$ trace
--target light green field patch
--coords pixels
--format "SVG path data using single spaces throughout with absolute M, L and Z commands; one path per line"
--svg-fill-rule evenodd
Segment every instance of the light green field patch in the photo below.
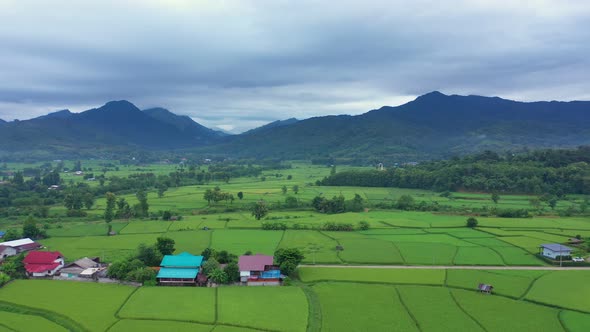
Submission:
M 5 286 L 0 291 L 0 300 L 25 306 L 53 311 L 69 317 L 92 331 L 103 331 L 116 321 L 115 313 L 135 288 L 128 286 L 105 284 L 49 280 L 17 280 Z
M 493 235 L 491 234 L 468 228 L 431 228 L 429 229 L 425 229 L 426 232 L 431 233 L 442 233 L 463 239 L 464 238 L 468 239 L 479 238 L 493 238 Z
M 489 237 L 491 238 L 470 238 L 466 240 L 470 242 L 478 245 L 490 247 L 514 247 L 513 245 L 504 241 L 500 240 L 497 238 Z
M 357 284 L 353 283 L 340 284 L 335 283 L 322 283 L 312 287 L 318 295 L 321 303 L 322 321 L 322 331 L 418 331 L 417 327 L 401 303 L 395 288 L 391 286 Z
M 395 245 L 388 241 L 382 241 L 378 239 L 364 238 L 351 238 L 349 239 L 342 239 L 338 241 L 342 246 L 344 250 L 340 252 L 339 256 L 344 261 L 349 263 L 374 264 L 402 264 L 404 261 L 399 251 Z
M 104 221 L 99 223 L 61 223 L 57 225 L 53 225 L 50 229 L 47 230 L 47 234 L 52 237 L 68 237 L 91 236 L 107 236 L 108 226 Z M 118 232 L 128 224 L 125 222 L 113 222 L 109 224 L 112 226 L 112 230 L 118 233 Z
M 485 247 L 459 247 L 456 255 L 454 259 L 454 264 L 459 265 L 504 265 L 504 261 L 502 259 L 499 254 L 489 248 Z
M 515 247 L 493 247 L 493 249 L 499 253 L 503 258 L 507 265 L 513 265 L 539 266 L 541 266 L 545 264 L 539 259 L 531 253 L 519 248 Z
M 446 234 L 425 234 L 421 235 L 386 235 L 372 236 L 372 237 L 397 243 L 409 242 L 418 243 L 425 243 L 442 244 L 456 246 L 461 246 L 472 247 L 476 246 L 475 244 L 456 238 Z
M 299 248 L 305 256 L 304 263 L 339 263 L 342 261 L 338 258 L 336 248 L 337 242 L 317 231 L 305 231 L 287 230 L 284 235 L 279 246 L 282 248 Z
M 386 228 L 382 229 L 372 229 L 365 231 L 364 231 L 357 232 L 364 235 L 408 235 L 425 234 L 425 231 L 423 229 L 413 228 Z
M 506 271 L 486 270 L 459 270 L 449 269 L 447 272 L 447 285 L 452 287 L 465 288 L 475 290 L 480 283 L 492 285 L 494 287 L 493 292 L 499 294 L 517 298 L 523 295 L 535 278 L 536 277 L 546 272 L 542 271 L 526 271 L 531 273 L 527 275 L 519 276 L 503 273 L 501 273 Z
M 438 332 L 445 331 L 453 332 L 460 331 L 483 331 L 483 329 L 459 308 L 453 299 L 448 289 L 440 287 L 414 286 L 397 286 L 403 301 L 419 323 L 421 330 L 425 332 L 434 331 Z
M 171 221 L 160 221 L 146 220 L 144 221 L 135 221 L 131 222 L 125 227 L 121 230 L 120 234 L 130 234 L 153 233 L 161 233 L 166 232 L 173 222 Z
M 136 331 L 149 332 L 159 332 L 163 331 L 180 332 L 186 331 L 203 332 L 210 332 L 213 326 L 194 323 L 171 321 L 145 320 L 122 319 L 110 328 L 109 331 L 120 332 Z
M 210 246 L 210 240 L 212 235 L 212 231 L 177 231 L 175 232 L 169 232 L 163 235 L 166 237 L 172 238 L 175 242 L 176 254 L 185 251 L 197 255 Z
M 331 268 L 301 267 L 299 270 L 299 275 L 302 281 L 306 282 L 327 281 L 351 281 L 399 284 L 412 284 L 441 285 L 444 283 L 445 275 L 445 270 L 423 269 L 399 269 L 377 268 L 339 268 L 337 267 Z
M 558 310 L 521 301 L 517 301 L 499 296 L 493 296 L 483 295 L 476 292 L 457 290 L 451 290 L 460 305 L 481 324 L 489 331 L 519 331 L 526 332 L 549 331 L 563 331 L 558 319 Z
M 402 242 L 396 244 L 405 260 L 406 264 L 416 264 L 439 265 L 448 265 L 452 264 L 455 255 L 458 249 L 458 247 L 451 245 L 439 243 L 420 243 Z
M 210 332 L 255 332 L 260 330 L 258 330 L 245 328 L 225 325 L 216 325 L 214 329 Z
M 171 231 L 176 231 L 183 230 L 181 231 L 190 230 L 198 230 L 202 229 L 201 224 L 203 221 L 207 219 L 207 216 L 198 215 L 194 216 L 189 216 L 183 217 L 183 219 L 178 221 L 174 221 L 168 230 Z
M 590 286 L 590 270 L 582 271 L 553 271 L 543 276 L 536 281 L 532 288 L 526 296 L 526 298 L 532 300 L 556 306 L 590 312 Z
M 273 254 L 277 247 L 283 235 L 283 231 L 246 230 L 214 230 L 213 234 L 211 247 L 220 250 L 226 250 L 237 255 L 241 255 L 247 251 L 251 251 L 252 253 Z
M 543 240 L 529 237 L 525 236 L 512 236 L 510 237 L 503 237 L 499 238 L 499 239 L 515 246 L 520 247 L 531 253 L 538 253 L 540 245 L 547 242 Z
M 218 291 L 218 322 L 233 325 L 281 331 L 306 331 L 308 315 L 308 308 L 307 299 L 302 290 L 296 287 L 220 287 Z
M 15 331 L 21 331 L 28 330 L 32 331 L 63 332 L 67 331 L 67 329 L 55 323 L 44 318 L 39 316 L 19 314 L 15 313 L 0 311 L 0 323 L 7 326 Z
M 132 295 L 119 312 L 119 316 L 123 318 L 142 319 L 163 319 L 188 321 L 204 323 L 213 323 L 215 320 L 215 289 L 211 288 L 191 287 L 142 287 Z
M 560 313 L 560 317 L 566 328 L 571 332 L 587 332 L 590 325 L 590 314 L 585 314 L 577 312 L 569 311 L 565 310 Z

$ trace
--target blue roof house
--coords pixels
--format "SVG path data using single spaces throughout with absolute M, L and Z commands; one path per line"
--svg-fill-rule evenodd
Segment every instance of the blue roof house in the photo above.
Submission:
M 201 266 L 203 262 L 203 256 L 197 256 L 184 252 L 177 255 L 165 255 L 160 265 L 161 266 L 157 276 L 157 279 L 160 284 L 175 285 L 195 285 L 197 277 L 200 271 Z

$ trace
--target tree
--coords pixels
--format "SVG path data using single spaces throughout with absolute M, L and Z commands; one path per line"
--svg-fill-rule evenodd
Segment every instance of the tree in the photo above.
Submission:
M 330 173 L 330 175 L 335 175 L 336 173 L 336 166 L 334 165 L 332 165 Z
M 175 247 L 175 242 L 173 239 L 165 237 L 158 237 L 157 240 L 156 246 L 159 252 L 163 255 L 171 255 L 175 250 L 174 245 Z
M 111 192 L 107 192 L 105 195 L 106 199 L 106 206 L 104 215 L 104 219 L 107 224 L 109 223 L 113 220 L 114 216 L 114 210 L 116 202 L 116 198 L 115 194 Z M 122 199 L 123 201 L 124 203 L 124 199 Z
M 237 256 L 232 254 L 225 250 L 224 250 L 217 252 L 217 254 L 215 256 L 216 260 L 221 264 L 226 264 L 237 260 Z
M 550 206 L 553 211 L 557 205 L 558 202 L 558 198 L 555 196 L 551 196 L 553 197 L 549 198 L 547 202 L 549 206 Z
M 296 270 L 297 266 L 293 261 L 286 261 L 279 265 L 281 273 L 288 276 L 292 275 L 295 270 Z
M 25 256 L 23 252 L 20 254 L 15 256 L 7 257 L 3 263 L 0 267 L 0 271 L 6 274 L 13 279 L 21 279 L 26 277 L 26 271 L 24 267 L 23 261 Z
M 29 216 L 25 222 L 24 221 L 22 235 L 24 238 L 28 238 L 37 239 L 46 237 L 46 235 L 45 231 L 37 227 L 36 222 L 32 216 Z
M 368 222 L 364 221 L 360 221 L 358 225 L 358 229 L 362 231 L 365 230 L 369 230 L 370 226 L 370 224 Z
M 144 217 L 148 216 L 149 208 L 148 200 L 147 199 L 147 195 L 144 190 L 141 190 L 136 193 L 136 196 L 139 202 L 139 209 L 140 217 Z
M 298 201 L 296 197 L 292 196 L 287 196 L 285 200 L 285 206 L 288 208 L 296 208 L 298 205 Z
M 203 273 L 205 273 L 207 275 L 211 272 L 216 269 L 219 269 L 220 265 L 218 261 L 213 257 L 210 257 L 203 265 Z
M 497 204 L 500 199 L 500 197 L 498 193 L 494 192 L 491 195 L 491 200 L 495 203 L 493 204 Z
M 215 283 L 220 284 L 227 284 L 229 279 L 227 273 L 222 270 L 218 268 L 216 268 L 207 274 L 208 278 Z
M 478 225 L 478 221 L 477 219 L 473 217 L 469 217 L 466 222 L 466 226 L 470 228 L 474 228 Z
M 2 241 L 10 241 L 20 239 L 21 237 L 19 233 L 16 229 L 12 228 L 11 228 L 7 230 L 3 238 L 2 237 Z
M 283 185 L 281 189 L 283 195 L 287 193 L 288 190 L 286 185 Z
M 162 259 L 162 255 L 159 251 L 154 245 L 148 246 L 144 244 L 139 244 L 137 251 L 137 259 L 141 261 L 144 264 L 148 266 L 159 266 Z
M 16 172 L 15 171 L 12 181 L 17 187 L 20 187 L 24 185 L 24 177 L 22 172 L 20 171 Z
M 256 203 L 253 206 L 251 210 L 251 214 L 258 220 L 265 217 L 268 213 L 268 208 L 263 200 L 261 200 Z
M 539 198 L 535 197 L 536 198 L 531 198 L 529 201 L 530 205 L 534 207 L 536 210 L 540 210 L 541 208 L 541 202 Z
M 298 194 L 299 188 L 299 186 L 297 185 L 293 185 L 292 190 L 295 194 Z
M 347 211 L 358 212 L 362 211 L 364 208 L 364 202 L 363 198 L 359 195 L 355 193 L 355 197 L 352 200 L 348 202 L 347 207 Z
M 90 210 L 94 204 L 95 200 L 94 195 L 90 192 L 86 192 L 83 196 L 83 203 L 87 210 Z
M 241 200 L 243 199 L 243 195 L 244 196 L 242 191 L 241 191 L 237 193 L 238 198 Z
M 156 277 L 156 275 L 155 271 L 147 267 L 141 267 L 136 269 L 135 269 L 128 272 L 125 277 L 126 280 L 140 283 L 144 283 L 148 281 L 155 281 Z
M 287 178 L 287 180 L 291 180 L 292 179 L 292 175 L 288 175 Z
M 235 261 L 233 262 L 228 263 L 224 270 L 228 277 L 228 281 L 231 282 L 236 282 L 240 280 L 240 272 L 238 264 Z
M 299 249 L 295 248 L 279 248 L 281 249 L 277 249 L 274 253 L 274 258 L 275 262 L 279 265 L 286 261 L 292 261 L 296 265 L 300 264 L 300 263 L 305 257 L 303 254 Z
M 400 196 L 397 202 L 397 208 L 403 210 L 410 210 L 414 207 L 415 203 L 414 199 L 412 196 L 408 195 L 403 195 L 401 196 Z
M 158 197 L 160 198 L 164 197 L 164 193 L 168 190 L 168 188 L 165 184 L 161 183 L 163 184 L 159 184 L 157 188 L 158 190 Z
M 201 254 L 206 262 L 208 260 L 211 258 L 214 258 L 216 255 L 216 250 L 212 248 L 205 248 Z

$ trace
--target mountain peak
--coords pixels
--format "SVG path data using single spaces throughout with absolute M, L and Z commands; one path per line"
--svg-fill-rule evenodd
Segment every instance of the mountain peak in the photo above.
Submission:
M 438 99 L 446 97 L 448 97 L 448 95 L 446 95 L 440 92 L 435 90 L 435 91 L 430 92 L 420 96 L 415 100 L 426 99 L 430 100 L 434 99 Z

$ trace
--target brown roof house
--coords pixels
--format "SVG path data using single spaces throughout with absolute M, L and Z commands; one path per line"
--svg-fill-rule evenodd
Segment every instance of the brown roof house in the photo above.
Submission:
M 1 260 L 9 256 L 13 256 L 23 252 L 29 251 L 41 248 L 42 246 L 38 243 L 34 241 L 29 238 L 17 239 L 19 240 L 8 241 L 0 243 L 0 261 Z M 1 249 L 3 247 L 9 247 L 13 250 L 7 249 Z
M 99 258 L 92 258 L 85 257 L 77 260 L 75 262 L 67 264 L 60 271 L 60 276 L 67 278 L 96 278 L 98 274 L 102 271 L 106 269 L 106 265 L 100 264 Z

